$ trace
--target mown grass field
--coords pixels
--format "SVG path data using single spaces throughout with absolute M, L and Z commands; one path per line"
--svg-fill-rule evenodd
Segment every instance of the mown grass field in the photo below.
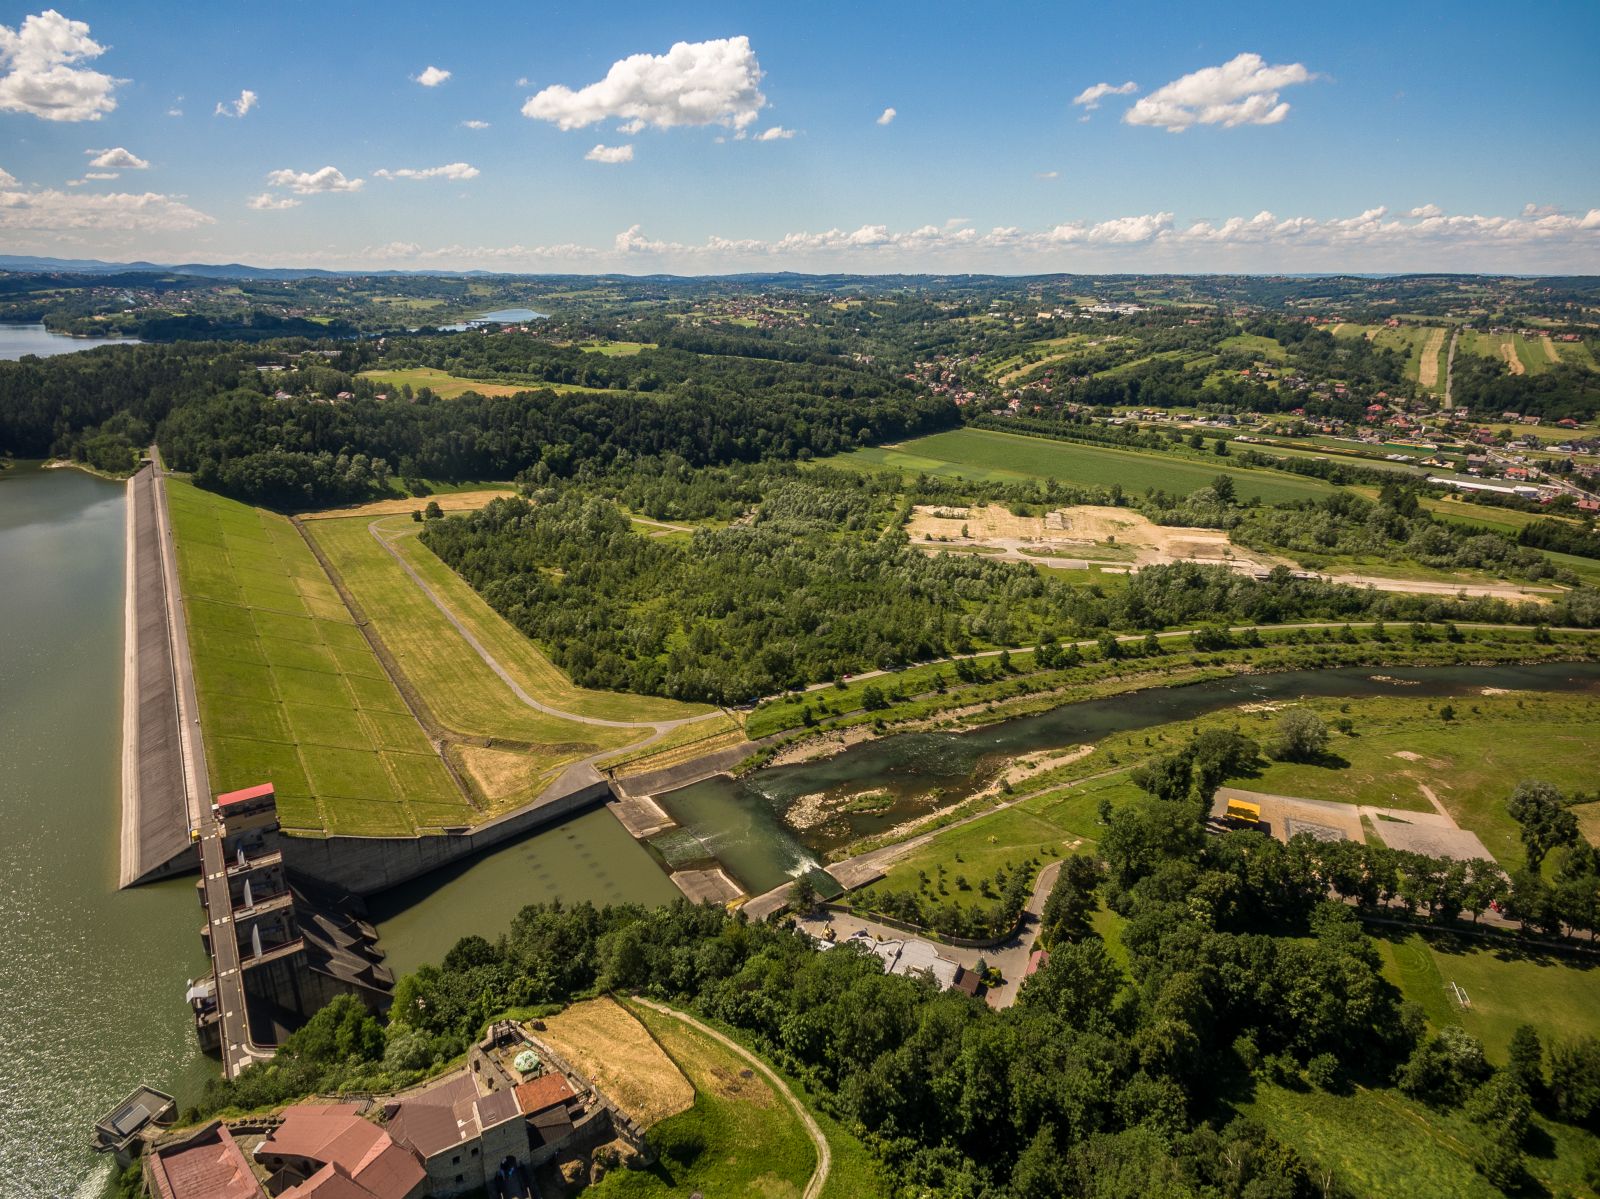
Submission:
M 1380 1199 L 1497 1199 L 1504 1194 L 1475 1171 L 1472 1162 L 1473 1147 L 1495 1131 L 1471 1124 L 1458 1112 L 1438 1112 L 1389 1089 L 1358 1088 L 1346 1095 L 1332 1094 L 1307 1087 L 1293 1090 L 1259 1081 L 1251 1097 L 1238 1105 L 1243 1113 L 1261 1121 L 1276 1136 L 1333 1170 L 1352 1194 Z M 1537 1193 L 1578 1196 L 1595 1194 L 1584 1182 L 1584 1159 L 1596 1146 L 1595 1136 L 1536 1116 L 1534 1142 L 1526 1160 L 1529 1173 L 1543 1186 Z
M 1335 736 L 1330 745 L 1331 765 L 1269 762 L 1259 777 L 1239 785 L 1276 794 L 1424 811 L 1431 808 L 1420 787 L 1427 784 L 1461 826 L 1473 830 L 1505 868 L 1519 867 L 1524 859 L 1519 829 L 1505 811 L 1506 800 L 1521 779 L 1543 779 L 1567 791 L 1592 788 L 1594 730 L 1600 718 L 1600 698 L 1590 694 L 1525 693 L 1485 695 L 1464 688 L 1456 699 L 1408 699 L 1401 687 L 1394 698 L 1342 701 L 1308 701 L 1304 704 L 1330 721 L 1344 716 L 1354 722 L 1354 736 Z M 1274 714 L 1262 711 L 1240 722 L 1245 733 L 1265 742 L 1272 735 Z M 1439 714 L 1445 703 L 1454 707 L 1455 719 L 1447 722 Z
M 508 808 L 533 797 L 560 768 L 590 754 L 639 741 L 649 731 L 586 724 L 549 715 L 522 702 L 369 532 L 370 518 L 319 519 L 306 525 L 414 692 L 438 726 L 463 737 L 499 743 L 493 748 L 457 747 L 460 762 L 492 808 Z M 523 638 L 523 654 L 500 659 L 525 688 L 538 685 L 531 673 L 542 659 Z M 500 618 L 485 607 L 487 615 L 468 627 L 483 628 L 494 656 L 514 645 L 515 630 L 494 628 Z M 477 598 L 459 578 L 447 572 L 438 579 L 449 604 L 472 609 L 467 597 Z M 416 529 L 415 523 L 404 517 L 387 519 L 398 529 Z M 409 532 L 401 543 L 416 540 Z
M 439 759 L 311 552 L 289 520 L 195 488 L 183 480 L 167 482 L 211 784 L 217 793 L 270 780 L 277 788 L 280 819 L 286 828 L 352 835 L 408 834 L 424 828 L 471 823 L 475 814 Z
M 816 1151 L 794 1111 L 765 1079 L 728 1048 L 673 1018 L 633 1004 L 630 1009 L 695 1088 L 693 1107 L 656 1123 L 646 1134 L 660 1155 L 657 1165 L 645 1171 L 612 1171 L 596 1185 L 585 1188 L 581 1194 L 596 1199 L 706 1195 L 747 1195 L 770 1199 L 798 1199 L 816 1166 Z
M 1482 942 L 1441 934 L 1426 936 L 1395 929 L 1392 936 L 1380 938 L 1386 976 L 1410 999 L 1420 1004 L 1435 1028 L 1455 1024 L 1479 1039 L 1492 1063 L 1505 1065 L 1512 1033 L 1522 1024 L 1533 1025 L 1545 1046 L 1600 1033 L 1600 960 L 1550 954 L 1520 947 L 1486 946 Z M 1464 1008 L 1454 998 L 1452 982 L 1466 993 L 1470 1005 Z
M 1053 478 L 1063 483 L 1102 487 L 1119 482 L 1127 491 L 1139 493 L 1152 486 L 1180 496 L 1210 485 L 1220 473 L 1233 477 L 1239 495 L 1269 503 L 1327 496 L 1335 489 L 1324 481 L 1226 465 L 1224 458 L 1213 464 L 1171 455 L 1102 447 L 965 427 L 912 440 L 893 447 L 865 448 L 825 460 L 829 466 L 861 470 L 897 470 L 906 475 L 926 474 L 993 482 L 1030 482 Z
M 408 384 L 415 391 L 427 386 L 441 399 L 454 399 L 471 392 L 488 397 L 504 397 L 535 390 L 546 390 L 565 393 L 570 392 L 606 393 L 605 389 L 593 388 L 570 384 L 543 383 L 505 383 L 483 382 L 459 377 L 431 367 L 377 369 L 361 372 L 359 377 L 369 379 L 379 386 L 396 389 Z

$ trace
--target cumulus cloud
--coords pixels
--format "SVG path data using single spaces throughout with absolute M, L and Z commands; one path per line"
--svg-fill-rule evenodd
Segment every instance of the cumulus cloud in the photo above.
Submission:
M 288 169 L 274 170 L 267 175 L 268 186 L 288 188 L 301 195 L 331 192 L 351 192 L 360 190 L 364 183 L 361 178 L 349 179 L 335 167 L 329 165 L 313 172 L 298 172 Z
M 797 131 L 780 126 L 773 126 L 754 136 L 754 140 L 763 142 L 768 141 L 792 139 Z
M 1443 216 L 1443 211 L 1438 205 L 1430 203 L 1409 210 L 1406 215 L 1413 218 L 1429 218 Z M 1528 215 L 1525 211 L 1524 215 Z
M 1275 124 L 1286 118 L 1291 105 L 1279 100 L 1279 88 L 1311 81 L 1316 76 L 1300 63 L 1269 65 L 1259 54 L 1242 53 L 1223 65 L 1201 69 L 1167 84 L 1137 101 L 1122 117 L 1128 124 L 1161 127 L 1175 134 L 1197 124 L 1218 124 L 1228 127 Z
M 1348 217 L 1279 216 L 1264 210 L 1249 216 L 1182 222 L 1166 211 L 1087 220 L 1069 220 L 1036 231 L 1001 225 L 982 232 L 961 218 L 903 230 L 879 223 L 817 231 L 798 231 L 771 238 L 734 238 L 716 234 L 694 243 L 656 239 L 635 224 L 617 235 L 609 246 L 410 247 L 403 255 L 391 248 L 383 260 L 484 265 L 612 264 L 629 270 L 628 264 L 681 263 L 697 271 L 762 267 L 780 262 L 785 269 L 1048 269 L 1175 269 L 1393 269 L 1398 260 L 1422 270 L 1512 261 L 1523 270 L 1540 261 L 1589 269 L 1600 263 L 1600 208 L 1579 216 L 1397 215 L 1377 206 Z
M 300 206 L 301 201 L 292 197 L 278 197 L 269 192 L 263 192 L 253 197 L 246 203 L 250 209 L 270 211 L 291 209 Z
M 897 110 L 891 106 L 885 108 L 876 120 L 876 125 L 885 126 L 893 122 L 897 115 Z
M 120 172 L 116 171 L 86 171 L 84 178 L 86 180 L 110 180 L 120 178 Z
M 622 132 L 633 133 L 648 127 L 699 126 L 717 124 L 742 130 L 754 122 L 767 101 L 758 88 L 763 73 L 746 36 L 692 43 L 678 42 L 664 55 L 636 54 L 615 62 L 603 79 L 575 90 L 560 84 L 547 87 L 528 99 L 521 109 L 525 117 L 552 122 L 563 130 L 579 129 L 607 119 L 622 120 Z
M 149 167 L 149 162 L 138 157 L 123 147 L 115 147 L 102 150 L 88 149 L 85 154 L 94 156 L 88 166 L 104 170 L 143 170 Z
M 436 167 L 422 169 L 404 168 L 394 170 L 380 169 L 373 172 L 375 177 L 386 179 L 403 179 L 422 180 L 443 179 L 451 181 L 465 181 L 477 177 L 480 173 L 479 169 L 464 162 L 456 162 Z
M 1102 99 L 1109 95 L 1127 95 L 1135 93 L 1139 88 L 1132 80 L 1119 85 L 1113 85 L 1107 82 L 1101 82 L 1087 87 L 1072 99 L 1072 104 L 1092 111 L 1098 108 Z
M 590 161 L 611 164 L 618 164 L 632 161 L 634 156 L 634 148 L 630 143 L 616 146 L 607 146 L 603 144 L 597 144 L 585 154 L 585 160 Z
M 448 70 L 439 68 L 431 64 L 414 77 L 414 81 L 424 87 L 433 88 L 442 84 L 451 77 L 452 72 Z
M 1042 180 L 1053 180 L 1058 178 L 1060 173 L 1058 170 L 1049 170 L 1047 171 L 1037 172 L 1035 178 Z
M 18 184 L 17 179 L 4 169 L 0 167 L 0 189 L 8 189 L 15 188 Z
M 218 102 L 213 115 L 235 118 L 242 118 L 258 105 L 258 94 L 249 89 L 243 89 L 237 100 Z
M 471 130 L 480 130 L 490 128 L 490 123 L 486 121 L 473 119 L 471 120 L 465 120 L 461 122 L 462 126 Z
M 0 181 L 0 226 L 0 230 L 40 232 L 96 231 L 147 232 L 188 230 L 215 223 L 213 218 L 183 202 L 183 198 L 155 193 L 74 193 L 52 189 L 14 190 Z
M 103 54 L 106 48 L 92 40 L 88 23 L 70 20 L 51 9 L 39 14 L 27 16 L 15 30 L 0 24 L 0 111 L 21 113 L 47 120 L 73 122 L 99 119 L 117 106 L 112 92 L 121 80 L 78 64 Z

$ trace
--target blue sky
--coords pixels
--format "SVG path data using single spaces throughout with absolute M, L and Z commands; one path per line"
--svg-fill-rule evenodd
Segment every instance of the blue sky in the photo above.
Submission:
M 353 267 L 710 273 L 727 270 L 1403 270 L 1600 271 L 1600 164 L 1592 119 L 1600 107 L 1600 4 L 1551 2 L 1529 17 L 1490 4 L 809 4 L 709 5 L 67 3 L 57 11 L 0 3 L 0 251 L 19 253 Z

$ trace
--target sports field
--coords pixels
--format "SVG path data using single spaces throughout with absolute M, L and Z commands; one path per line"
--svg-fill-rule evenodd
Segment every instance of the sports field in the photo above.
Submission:
M 219 792 L 271 780 L 277 789 L 280 818 L 286 828 L 359 835 L 408 834 L 423 829 L 472 823 L 475 815 L 375 656 L 316 559 L 288 519 L 203 491 L 175 478 L 167 484 L 212 789 Z
M 1321 480 L 1227 465 L 1223 458 L 1215 464 L 1166 454 L 1131 451 L 965 427 L 892 446 L 865 448 L 826 460 L 829 466 L 867 471 L 893 469 L 912 476 L 919 473 L 994 482 L 1031 482 L 1052 478 L 1062 483 L 1104 487 L 1119 482 L 1129 493 L 1142 493 L 1151 486 L 1181 496 L 1210 485 L 1220 473 L 1233 477 L 1239 496 L 1273 502 L 1325 497 L 1336 489 Z

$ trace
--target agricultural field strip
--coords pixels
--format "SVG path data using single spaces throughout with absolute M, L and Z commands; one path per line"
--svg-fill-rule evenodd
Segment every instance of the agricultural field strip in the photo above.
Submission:
M 1075 443 L 996 431 L 965 428 L 903 442 L 895 446 L 857 450 L 826 460 L 830 466 L 860 470 L 890 469 L 991 481 L 1047 480 L 1092 485 L 1156 486 L 1182 495 L 1211 484 L 1219 473 L 1231 476 L 1243 496 L 1259 496 L 1264 502 L 1323 497 L 1338 489 L 1319 480 L 1230 465 L 1226 459 L 1217 459 L 1215 464 L 1124 449 Z
M 277 529 L 265 513 L 201 494 L 182 483 L 170 487 L 202 709 L 204 733 L 219 788 L 242 786 L 270 777 L 278 786 L 286 826 L 334 832 L 403 832 L 462 821 L 470 810 L 377 662 L 318 564 L 286 521 Z

